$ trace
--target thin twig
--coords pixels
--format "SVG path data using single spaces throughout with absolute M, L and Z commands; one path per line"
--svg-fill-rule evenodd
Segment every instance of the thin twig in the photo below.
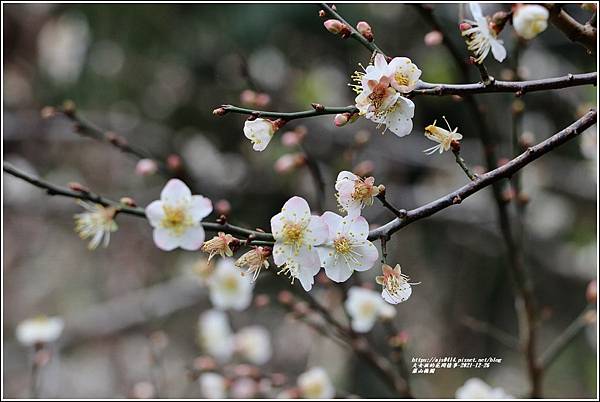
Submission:
M 597 31 L 595 27 L 590 24 L 581 24 L 563 10 L 561 5 L 552 3 L 543 5 L 550 11 L 549 21 L 560 30 L 572 41 L 580 44 L 584 46 L 590 54 L 596 51 L 597 43 Z
M 274 118 L 280 118 L 286 121 L 290 121 L 296 119 L 313 117 L 317 116 L 344 113 L 357 113 L 358 109 L 354 106 L 336 107 L 327 107 L 319 104 L 315 104 L 312 110 L 308 110 L 295 112 L 285 112 L 263 111 L 256 110 L 238 107 L 233 105 L 222 105 L 219 107 L 228 112 L 249 115 L 259 118 L 269 117 Z
M 460 154 L 460 148 L 458 147 L 454 147 L 453 146 L 452 151 L 455 156 L 455 161 L 471 181 L 475 180 L 477 179 L 477 175 L 471 172 L 464 159 Z
M 499 342 L 512 349 L 519 349 L 519 341 L 515 337 L 508 333 L 490 324 L 490 323 L 478 320 L 472 317 L 467 316 L 462 319 L 462 324 L 474 331 L 486 334 Z

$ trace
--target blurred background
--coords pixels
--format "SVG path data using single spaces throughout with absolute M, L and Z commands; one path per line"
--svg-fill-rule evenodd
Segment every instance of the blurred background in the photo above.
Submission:
M 242 132 L 244 116 L 213 117 L 212 109 L 226 103 L 241 105 L 244 89 L 269 95 L 265 110 L 295 111 L 308 109 L 311 102 L 340 106 L 353 103 L 353 93 L 347 86 L 352 72 L 369 63 L 370 53 L 354 41 L 341 39 L 325 31 L 315 4 L 76 5 L 4 4 L 3 159 L 59 185 L 75 181 L 113 199 L 130 195 L 142 206 L 157 198 L 167 179 L 160 175 L 136 175 L 136 160 L 110 146 L 77 135 L 66 118 L 41 119 L 40 109 L 72 99 L 83 116 L 163 159 L 170 154 L 181 155 L 193 192 L 231 203 L 231 223 L 269 231 L 269 220 L 291 195 L 300 195 L 316 206 L 318 193 L 306 166 L 278 173 L 273 166 L 282 155 L 301 151 L 274 138 L 265 153 L 254 152 Z M 18 322 L 39 314 L 62 316 L 67 325 L 50 364 L 41 372 L 41 396 L 67 398 L 164 397 L 195 398 L 203 396 L 189 369 L 203 352 L 197 346 L 195 328 L 198 315 L 211 307 L 206 291 L 193 276 L 193 269 L 203 257 L 200 252 L 162 252 L 153 245 L 150 225 L 144 220 L 121 215 L 110 247 L 90 252 L 73 230 L 73 215 L 81 210 L 72 200 L 46 196 L 42 191 L 3 174 L 3 295 L 4 397 L 28 397 L 29 379 L 28 350 L 17 343 L 13 333 Z M 468 377 L 479 377 L 515 396 L 524 395 L 529 387 L 523 357 L 518 351 L 473 328 L 473 322 L 484 322 L 516 336 L 517 330 L 514 301 L 504 246 L 496 224 L 496 209 L 489 189 L 466 199 L 462 204 L 402 229 L 388 244 L 390 264 L 400 263 L 411 279 L 422 282 L 408 301 L 397 306 L 396 324 L 408 338 L 406 357 L 499 357 L 504 361 L 488 370 L 440 370 L 433 375 L 411 375 L 415 395 L 428 398 L 451 397 Z M 530 200 L 526 210 L 525 253 L 542 313 L 539 347 L 541 351 L 585 308 L 587 283 L 596 278 L 597 238 L 597 139 L 595 127 L 522 171 L 523 188 Z M 382 136 L 368 120 L 336 129 L 332 115 L 292 122 L 283 130 L 307 130 L 303 148 L 321 167 L 325 183 L 325 209 L 336 211 L 334 184 L 338 171 L 357 169 L 386 185 L 389 201 L 409 210 L 435 199 L 467 182 L 450 153 L 428 157 L 421 151 L 433 145 L 422 135 L 424 127 L 444 115 L 464 136 L 462 155 L 477 169 L 482 163 L 482 150 L 475 124 L 463 101 L 449 97 L 417 97 L 413 135 L 400 139 L 389 133 Z M 311 332 L 276 303 L 277 292 L 290 286 L 284 278 L 265 274 L 254 293 L 269 295 L 271 304 L 229 314 L 233 328 L 259 322 L 271 331 L 274 353 L 264 370 L 285 373 L 291 380 L 311 366 L 324 366 L 339 391 L 371 398 L 395 396 L 372 371 L 346 349 Z M 423 40 L 431 28 L 410 4 L 342 4 L 337 10 L 351 22 L 369 21 L 379 46 L 391 55 L 408 56 L 422 69 L 425 82 L 460 83 L 460 73 L 444 46 Z M 596 106 L 596 87 L 588 86 L 525 95 L 522 134 L 537 144 Z M 525 80 L 596 71 L 596 59 L 551 26 L 521 51 L 518 73 Z M 545 375 L 545 397 L 589 398 L 596 396 L 596 330 L 594 324 L 575 339 Z M 499 158 L 511 158 L 511 94 L 478 94 L 497 142 Z M 458 32 L 459 5 L 435 5 L 435 14 L 467 58 L 467 52 Z M 490 74 L 507 79 L 514 78 L 513 50 L 517 39 L 510 25 L 502 34 L 509 57 L 502 65 L 488 58 Z M 313 292 L 343 321 L 338 288 L 321 280 Z M 152 357 L 152 344 L 157 332 L 168 339 L 158 370 L 162 372 L 160 395 L 155 382 L 157 363 Z M 393 216 L 376 203 L 363 213 L 373 227 L 389 221 Z M 387 354 L 384 330 L 378 323 L 369 336 L 374 347 Z M 355 277 L 368 284 L 381 272 L 377 266 Z M 583 22 L 589 14 L 573 4 L 565 8 Z M 487 15 L 510 5 L 485 5 Z

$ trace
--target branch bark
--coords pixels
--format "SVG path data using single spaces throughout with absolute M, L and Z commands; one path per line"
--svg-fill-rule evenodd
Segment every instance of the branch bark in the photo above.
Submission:
M 578 43 L 585 47 L 590 54 L 596 52 L 597 40 L 597 31 L 595 27 L 590 24 L 582 24 L 577 21 L 562 9 L 562 6 L 557 4 L 544 4 L 550 13 L 549 18 L 551 23 L 564 33 L 571 41 Z

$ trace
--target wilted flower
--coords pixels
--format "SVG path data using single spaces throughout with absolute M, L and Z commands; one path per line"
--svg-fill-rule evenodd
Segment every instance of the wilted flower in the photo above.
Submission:
M 409 283 L 409 277 L 401 273 L 401 268 L 399 264 L 394 268 L 384 263 L 382 267 L 383 275 L 376 277 L 376 282 L 384 287 L 383 288 L 381 295 L 385 301 L 391 304 L 397 304 L 406 301 L 411 296 L 412 292 L 411 285 L 415 285 L 420 283 Z
M 222 257 L 229 257 L 233 256 L 233 251 L 230 246 L 230 244 L 235 243 L 239 243 L 239 240 L 229 234 L 225 234 L 224 232 L 219 232 L 218 235 L 207 241 L 202 245 L 201 250 L 202 251 L 209 254 L 208 261 L 210 261 L 214 256 L 218 254 Z
M 199 346 L 209 355 L 222 362 L 229 360 L 234 351 L 234 344 L 232 331 L 225 313 L 218 310 L 208 310 L 200 315 L 197 325 L 197 334 Z
M 290 276 L 293 282 L 295 278 L 299 279 L 303 287 L 307 292 L 311 289 L 314 282 L 314 277 L 320 269 L 320 263 L 319 256 L 314 246 L 321 244 L 326 240 L 328 233 L 328 228 L 321 218 L 316 216 L 311 216 L 309 205 L 302 197 L 294 196 L 285 203 L 280 213 L 271 218 L 271 226 L 273 235 L 276 241 L 273 250 L 273 258 L 276 265 L 283 268 L 280 270 Z
M 19 342 L 25 346 L 34 346 L 34 345 L 51 343 L 57 340 L 60 336 L 64 327 L 64 321 L 59 317 L 38 316 L 37 317 L 25 320 L 18 324 L 16 331 L 16 337 Z
M 243 328 L 236 333 L 234 337 L 235 350 L 242 358 L 252 364 L 259 365 L 263 365 L 271 358 L 272 354 L 271 339 L 268 331 L 262 326 L 255 325 Z
M 297 382 L 302 397 L 308 399 L 331 399 L 335 397 L 335 390 L 327 373 L 322 367 L 315 367 L 299 376 Z
M 167 251 L 180 247 L 186 250 L 197 250 L 205 240 L 205 233 L 200 221 L 212 212 L 212 202 L 207 198 L 200 195 L 192 195 L 190 189 L 181 181 L 177 179 L 171 179 L 161 191 L 161 200 L 155 201 L 148 205 L 145 211 L 150 224 L 154 227 L 153 236 L 155 244 L 160 248 Z
M 201 392 L 204 397 L 208 399 L 223 399 L 227 397 L 226 391 L 227 385 L 225 378 L 221 375 L 213 372 L 207 372 L 201 374 L 198 379 L 198 384 L 199 382 Z
M 273 121 L 261 118 L 257 118 L 252 120 L 246 120 L 244 127 L 244 134 L 253 144 L 253 149 L 256 151 L 263 151 L 268 145 L 275 132 L 285 123 L 280 119 Z
M 92 250 L 97 248 L 102 241 L 103 247 L 107 247 L 110 241 L 110 234 L 119 228 L 114 220 L 117 209 L 114 207 L 105 207 L 99 204 L 94 204 L 87 202 L 79 201 L 79 204 L 88 211 L 75 215 L 75 231 L 79 234 L 80 238 L 85 239 L 91 238 L 87 248 Z
M 354 271 L 364 271 L 370 269 L 378 258 L 378 252 L 376 247 L 371 242 L 367 240 L 369 229 L 368 223 L 364 217 L 360 216 L 350 216 L 342 217 L 332 212 L 328 211 L 321 216 L 323 220 L 327 225 L 329 234 L 326 242 L 317 247 L 322 266 L 324 267 L 327 277 L 336 282 L 343 282 L 350 278 Z
M 345 303 L 346 310 L 350 316 L 352 329 L 357 332 L 365 333 L 371 330 L 378 318 L 383 318 L 388 319 L 394 315 L 396 311 L 392 312 L 386 305 L 376 291 L 360 287 L 351 287 L 348 292 L 348 297 Z
M 363 207 L 372 205 L 374 198 L 380 193 L 378 186 L 374 185 L 375 179 L 371 177 L 363 179 L 348 171 L 343 171 L 338 174 L 335 185 L 337 199 L 340 206 L 349 216 L 359 216 Z
M 252 281 L 256 280 L 262 268 L 268 269 L 269 265 L 268 258 L 272 253 L 272 248 L 266 247 L 258 246 L 244 254 L 235 262 L 235 266 L 239 268 L 246 268 L 248 273 L 252 275 Z
M 508 394 L 501 388 L 493 388 L 479 378 L 470 378 L 464 383 L 465 384 L 456 390 L 456 399 L 511 399 L 515 397 Z
M 546 29 L 548 24 L 549 12 L 545 7 L 539 5 L 529 4 L 518 5 L 513 13 L 512 22 L 514 28 L 518 35 L 525 39 L 529 40 L 535 37 Z
M 470 11 L 476 21 L 467 21 L 472 25 L 462 31 L 462 36 L 466 36 L 468 49 L 474 53 L 476 57 L 476 62 L 480 64 L 488 56 L 490 49 L 494 57 L 497 61 L 502 62 L 506 57 L 506 50 L 503 45 L 503 41 L 497 38 L 497 34 L 495 30 L 491 28 L 486 17 L 483 16 L 481 8 L 478 3 L 469 3 Z
M 223 258 L 218 261 L 214 272 L 208 280 L 209 294 L 210 299 L 214 306 L 220 309 L 233 309 L 239 311 L 243 310 L 249 306 L 252 300 L 253 283 L 246 277 L 242 276 L 236 268 L 232 259 L 228 258 Z
M 422 151 L 428 155 L 431 155 L 437 151 L 439 151 L 440 154 L 446 151 L 450 150 L 453 141 L 458 141 L 462 139 L 462 135 L 457 132 L 458 128 L 452 129 L 447 121 L 444 117 L 449 130 L 442 129 L 436 126 L 436 120 L 432 124 L 425 127 L 425 136 L 429 139 L 439 143 L 437 145 Z

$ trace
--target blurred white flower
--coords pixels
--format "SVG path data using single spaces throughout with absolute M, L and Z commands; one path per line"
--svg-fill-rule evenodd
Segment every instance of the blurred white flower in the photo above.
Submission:
M 158 170 L 158 164 L 152 159 L 143 158 L 139 160 L 136 165 L 135 171 L 137 175 L 144 176 L 150 176 L 155 174 Z
M 16 337 L 19 342 L 25 346 L 33 346 L 37 344 L 45 344 L 54 342 L 59 338 L 62 333 L 64 326 L 64 321 L 59 317 L 54 317 L 38 316 L 38 317 L 27 319 L 18 324 L 16 330 Z
M 459 387 L 456 392 L 456 399 L 510 399 L 515 398 L 508 394 L 501 388 L 493 388 L 479 378 L 470 378 L 465 382 L 463 386 Z
M 548 24 L 549 12 L 545 7 L 533 4 L 519 4 L 513 12 L 512 20 L 513 26 L 518 35 L 525 39 L 529 40 L 535 37 L 546 29 Z
M 261 151 L 265 150 L 278 128 L 279 128 L 275 122 L 267 119 L 257 118 L 253 120 L 246 120 L 244 124 L 244 134 L 246 138 L 250 139 L 253 145 L 253 149 L 256 151 Z
M 214 271 L 208 280 L 209 296 L 212 303 L 216 308 L 224 310 L 229 309 L 240 311 L 246 309 L 250 304 L 252 300 L 253 282 L 247 277 L 242 275 L 239 270 L 235 267 L 233 259 L 227 258 L 222 258 L 217 263 Z
M 446 119 L 449 131 L 436 126 L 436 119 L 432 124 L 425 127 L 425 136 L 429 139 L 434 141 L 439 144 L 423 151 L 423 152 L 430 156 L 438 150 L 440 154 L 446 151 L 450 150 L 452 142 L 461 140 L 463 136 L 457 132 L 458 128 L 452 130 Z
M 161 193 L 161 200 L 155 201 L 148 205 L 145 210 L 149 222 L 154 227 L 153 236 L 155 244 L 161 249 L 170 251 L 178 247 L 188 250 L 197 250 L 205 240 L 205 233 L 200 221 L 212 212 L 212 202 L 207 198 L 200 195 L 192 195 L 190 189 L 181 181 L 177 179 L 170 179 Z
M 212 356 L 221 362 L 225 362 L 229 360 L 234 352 L 234 343 L 232 331 L 229 322 L 225 313 L 218 310 L 208 310 L 200 315 L 197 324 L 197 334 L 199 346 L 208 354 Z
M 236 399 L 247 399 L 254 398 L 258 390 L 258 385 L 256 381 L 248 377 L 242 377 L 233 381 L 230 387 L 230 394 L 231 398 Z
M 378 292 L 368 289 L 360 287 L 351 287 L 348 292 L 348 296 L 344 304 L 347 311 L 351 318 L 351 325 L 354 331 L 361 333 L 365 333 L 371 330 L 378 318 L 389 318 L 393 315 L 386 306 Z
M 409 283 L 409 277 L 401 273 L 401 268 L 398 263 L 395 268 L 383 263 L 382 270 L 384 275 L 376 277 L 376 282 L 384 287 L 383 288 L 381 295 L 385 301 L 391 304 L 397 304 L 406 301 L 412 294 L 412 286 L 419 283 Z
M 100 243 L 106 248 L 109 245 L 111 232 L 114 232 L 119 228 L 114 220 L 116 212 L 116 207 L 105 207 L 101 205 L 82 201 L 77 202 L 88 212 L 80 213 L 75 215 L 75 231 L 79 234 L 80 238 L 85 239 L 91 238 L 87 248 L 92 250 L 97 248 Z
M 335 397 L 335 389 L 326 371 L 320 367 L 315 367 L 299 376 L 297 382 L 302 397 L 306 399 L 331 399 Z
M 201 392 L 204 398 L 211 399 L 223 399 L 227 397 L 226 391 L 227 387 L 225 378 L 219 374 L 211 372 L 207 372 L 201 374 L 198 379 L 198 384 L 199 382 Z
M 276 265 L 281 267 L 281 271 L 290 276 L 293 284 L 294 279 L 299 279 L 303 287 L 307 292 L 311 289 L 314 282 L 314 277 L 318 272 L 321 266 L 319 256 L 314 246 L 321 244 L 327 239 L 328 229 L 321 217 L 312 216 L 308 203 L 302 197 L 294 196 L 285 203 L 281 212 L 271 218 L 271 226 L 275 244 L 273 250 L 273 258 Z
M 365 218 L 361 216 L 350 216 L 342 217 L 332 212 L 328 211 L 321 216 L 323 220 L 327 225 L 329 234 L 326 241 L 321 245 L 317 246 L 317 250 L 323 267 L 327 276 L 332 280 L 336 282 L 343 282 L 349 279 L 354 271 L 364 271 L 370 269 L 378 258 L 378 249 L 367 239 L 369 232 L 369 225 Z
M 462 36 L 466 36 L 468 49 L 474 53 L 476 57 L 476 62 L 480 64 L 487 56 L 491 50 L 494 57 L 497 61 L 502 62 L 506 57 L 506 50 L 503 45 L 503 41 L 497 38 L 497 34 L 495 30 L 491 28 L 485 16 L 483 16 L 481 8 L 478 3 L 469 3 L 471 13 L 475 21 L 466 21 L 473 26 L 461 32 Z
M 363 179 L 348 171 L 341 171 L 336 179 L 335 188 L 337 192 L 336 197 L 341 208 L 350 216 L 355 216 L 360 215 L 362 207 L 373 205 L 374 197 L 380 193 L 378 186 L 374 186 L 375 178 L 369 177 Z
M 235 349 L 236 351 L 242 358 L 250 363 L 257 365 L 263 365 L 271 358 L 272 354 L 271 340 L 269 332 L 262 326 L 255 325 L 243 328 L 236 333 L 234 337 Z

